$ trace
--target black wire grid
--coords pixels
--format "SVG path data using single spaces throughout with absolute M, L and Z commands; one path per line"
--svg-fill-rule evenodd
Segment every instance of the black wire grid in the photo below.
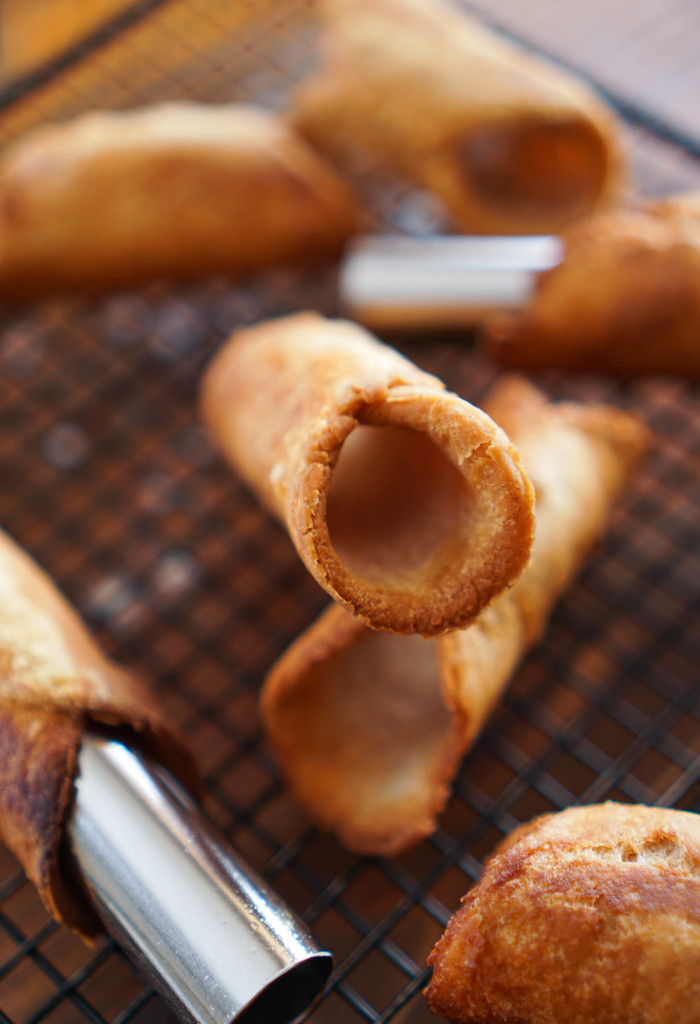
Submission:
M 0 314 L 0 522 L 49 570 L 114 656 L 144 677 L 188 736 L 206 773 L 206 810 L 244 856 L 269 879 L 334 955 L 337 969 L 309 1019 L 336 1024 L 391 1020 L 408 1024 L 432 1021 L 423 1004 L 427 955 L 500 836 L 537 813 L 610 798 L 700 810 L 700 688 L 696 679 L 700 641 L 700 413 L 697 386 L 662 379 L 623 384 L 603 378 L 546 373 L 535 378 L 552 396 L 607 402 L 640 410 L 655 434 L 651 453 L 613 516 L 611 527 L 558 607 L 544 642 L 522 665 L 504 701 L 463 766 L 436 834 L 392 861 L 356 857 L 310 826 L 281 783 L 260 728 L 257 705 L 260 682 L 273 661 L 327 603 L 303 568 L 285 534 L 261 509 L 215 452 L 197 418 L 196 387 L 204 364 L 232 329 L 261 317 L 309 307 L 334 312 L 333 267 L 326 271 L 276 270 L 235 286 L 217 279 L 175 290 L 162 284 L 108 298 L 56 301 Z M 110 939 L 88 946 L 51 920 L 10 853 L 0 851 L 0 1021 L 4 1024 L 158 1024 L 173 1018 Z M 241 37 L 245 76 L 221 85 L 225 72 L 196 52 L 184 77 L 155 76 L 144 52 L 133 100 L 143 101 L 140 82 L 148 80 L 150 99 L 180 91 L 203 98 L 250 97 L 256 80 L 264 97 L 280 96 L 309 49 L 301 3 L 293 16 L 267 11 L 251 45 L 248 25 Z M 24 122 L 88 105 L 79 82 L 96 80 L 116 38 L 106 29 L 78 51 L 0 96 L 8 135 Z M 656 194 L 700 182 L 700 162 L 691 148 L 661 138 L 637 113 L 627 135 L 639 191 Z M 497 371 L 471 351 L 468 338 L 397 342 L 408 355 L 471 400 L 478 401 Z M 387 224 L 404 227 L 415 209 L 410 193 L 388 186 L 377 194 Z M 181 0 L 134 7 L 131 24 L 156 35 L 165 11 L 188 8 Z M 209 83 L 204 97 L 192 81 Z M 117 44 L 129 27 L 120 20 Z

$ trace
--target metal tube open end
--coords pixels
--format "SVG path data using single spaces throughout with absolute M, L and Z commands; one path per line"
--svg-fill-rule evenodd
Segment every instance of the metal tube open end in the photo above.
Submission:
M 107 929 L 183 1021 L 193 1024 L 285 1024 L 305 1010 L 324 987 L 332 969 L 331 953 L 321 950 L 304 925 L 253 869 L 247 866 L 197 809 L 190 798 L 164 769 L 117 741 L 89 735 L 82 742 L 75 803 L 69 826 L 72 849 L 89 894 Z

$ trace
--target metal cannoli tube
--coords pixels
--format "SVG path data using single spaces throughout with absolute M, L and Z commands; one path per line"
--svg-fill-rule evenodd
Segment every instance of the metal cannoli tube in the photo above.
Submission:
M 197 1024 L 229 1024 L 233 1021 L 281 1024 L 297 1016 L 322 988 L 332 967 L 331 955 L 321 950 L 302 923 L 254 870 L 248 866 L 202 816 L 191 799 L 163 768 L 118 742 L 87 733 L 82 742 L 74 808 L 69 825 L 71 847 L 91 899 L 106 927 L 183 1020 Z

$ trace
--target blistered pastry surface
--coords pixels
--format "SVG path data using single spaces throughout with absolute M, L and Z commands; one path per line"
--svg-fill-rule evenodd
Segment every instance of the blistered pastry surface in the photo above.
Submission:
M 476 887 L 469 893 L 430 957 L 434 973 L 427 995 L 430 1008 L 451 1021 L 555 1024 L 564 1018 L 578 1024 L 592 1022 L 695 1022 L 700 988 L 697 966 L 700 953 L 700 820 L 697 815 L 666 809 L 608 803 L 563 811 L 522 826 L 495 851 Z

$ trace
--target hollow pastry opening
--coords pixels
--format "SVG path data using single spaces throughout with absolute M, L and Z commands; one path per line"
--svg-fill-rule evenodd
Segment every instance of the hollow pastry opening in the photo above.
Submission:
M 469 543 L 468 524 L 473 501 L 464 477 L 432 440 L 418 431 L 393 425 L 379 426 L 359 424 L 346 439 L 333 472 L 327 502 L 326 516 L 330 539 L 338 558 L 352 574 L 368 583 L 407 587 L 419 577 L 425 582 L 436 579 L 452 565 L 463 562 L 465 546 Z
M 603 189 L 608 170 L 608 157 L 604 140 L 592 127 L 582 122 L 546 123 L 534 120 L 519 120 L 515 122 L 485 125 L 470 132 L 457 142 L 456 153 L 461 172 L 467 179 L 469 190 L 486 206 L 527 221 L 541 220 L 545 228 L 550 218 L 553 224 L 592 207 Z
M 362 629 L 350 643 L 309 664 L 291 699 L 291 692 L 276 713 L 276 729 L 286 750 L 286 767 L 302 801 L 314 817 L 340 832 L 346 845 L 364 852 L 385 853 L 401 846 L 408 836 L 431 830 L 430 820 L 445 798 L 446 781 L 454 770 L 454 719 L 441 694 L 434 644 L 415 636 L 403 637 Z

